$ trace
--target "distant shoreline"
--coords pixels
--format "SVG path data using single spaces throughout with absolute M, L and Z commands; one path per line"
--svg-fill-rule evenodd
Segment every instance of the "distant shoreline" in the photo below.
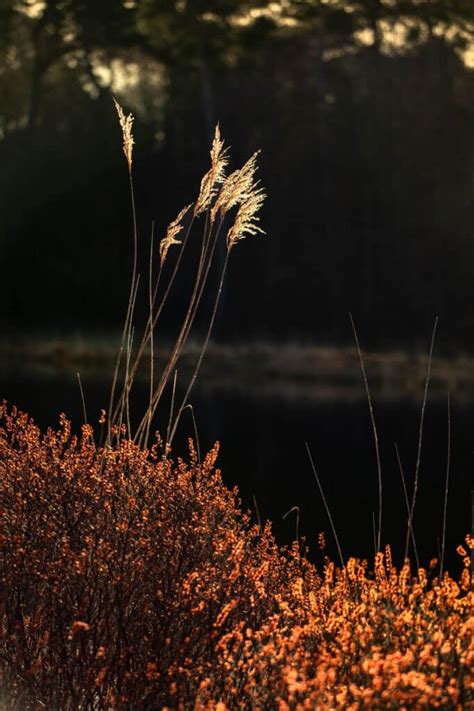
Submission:
M 302 397 L 306 399 L 359 399 L 365 396 L 357 349 L 325 346 L 250 342 L 236 345 L 211 343 L 204 359 L 197 385 L 213 388 L 244 389 L 272 392 L 279 391 L 289 397 Z M 41 376 L 54 377 L 73 370 L 99 379 L 112 372 L 120 338 L 95 338 L 69 337 L 38 339 L 18 338 L 5 340 L 0 343 L 0 369 L 5 373 L 26 369 Z M 426 379 L 428 356 L 395 350 L 390 352 L 364 352 L 363 356 L 372 394 L 383 399 L 419 399 Z M 474 401 L 474 358 L 460 355 L 451 358 L 433 357 L 429 390 L 432 396 L 445 397 L 448 391 L 460 401 Z M 199 353 L 200 343 L 194 342 L 188 345 L 178 365 L 179 371 L 183 377 L 191 373 Z M 169 350 L 157 345 L 155 351 L 157 369 L 164 364 Z M 146 358 L 138 378 L 147 378 Z

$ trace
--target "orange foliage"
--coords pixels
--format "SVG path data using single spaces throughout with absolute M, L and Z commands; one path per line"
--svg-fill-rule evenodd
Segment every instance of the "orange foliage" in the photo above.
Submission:
M 408 564 L 400 571 L 391 564 L 390 551 L 377 555 L 372 573 L 366 563 L 352 558 L 343 569 L 328 561 L 321 572 L 300 554 L 299 545 L 279 550 L 268 525 L 261 531 L 240 508 L 237 492 L 226 489 L 215 466 L 217 445 L 200 464 L 191 442 L 189 464 L 163 457 L 157 445 L 145 452 L 124 439 L 113 449 L 96 446 L 91 427 L 84 426 L 80 437 L 71 436 L 70 423 L 61 415 L 59 430 L 42 433 L 26 415 L 5 409 L 0 407 L 0 582 L 0 668 L 2 675 L 2 708 L 40 709 L 230 709 L 468 709 L 474 698 L 473 603 L 467 566 L 457 582 L 448 575 L 430 582 L 425 571 L 411 574 Z

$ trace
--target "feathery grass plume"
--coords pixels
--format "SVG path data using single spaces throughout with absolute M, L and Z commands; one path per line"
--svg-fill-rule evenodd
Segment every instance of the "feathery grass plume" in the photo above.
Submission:
M 257 165 L 256 161 L 260 151 L 256 151 L 242 167 L 230 174 L 225 180 L 215 203 L 211 211 L 211 220 L 214 221 L 219 209 L 223 216 L 233 207 L 246 201 L 256 189 L 257 185 L 254 180 L 255 173 L 257 169 Z
M 131 113 L 126 117 L 122 108 L 114 97 L 114 102 L 118 115 L 123 137 L 123 149 L 128 165 L 129 171 L 131 174 L 132 166 L 132 159 L 134 140 L 132 132 L 132 126 L 134 121 L 134 117 Z
M 227 247 L 229 252 L 237 241 L 244 239 L 246 235 L 255 235 L 259 233 L 265 234 L 264 230 L 254 223 L 260 220 L 256 215 L 263 203 L 266 197 L 264 189 L 255 187 L 249 195 L 240 205 L 233 225 L 228 232 L 227 237 Z
M 178 245 L 182 243 L 181 241 L 174 238 L 182 231 L 183 227 L 181 221 L 190 208 L 192 204 L 190 204 L 183 208 L 173 222 L 171 222 L 167 229 L 166 237 L 161 240 L 160 245 L 160 251 L 161 265 L 164 264 L 168 251 L 171 245 Z
M 225 170 L 228 164 L 228 159 L 227 155 L 228 149 L 224 149 L 224 141 L 221 137 L 219 124 L 217 124 L 210 154 L 211 158 L 211 168 L 204 176 L 201 182 L 199 195 L 194 210 L 194 214 L 196 217 L 208 209 L 213 199 L 217 193 L 217 186 L 225 181 Z

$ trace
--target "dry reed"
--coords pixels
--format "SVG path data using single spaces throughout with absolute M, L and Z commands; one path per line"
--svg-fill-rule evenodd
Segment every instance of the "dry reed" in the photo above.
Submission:
M 390 548 L 380 549 L 382 507 L 380 499 L 377 551 L 373 567 L 355 558 L 345 562 L 308 445 L 308 452 L 336 539 L 340 560 L 339 567 L 327 558 L 320 572 L 301 551 L 298 506 L 295 544 L 284 549 L 277 546 L 269 524 L 252 525 L 250 514 L 242 510 L 236 490 L 226 488 L 216 467 L 218 445 L 201 460 L 194 414 L 188 400 L 212 332 L 232 248 L 243 238 L 263 232 L 256 222 L 266 194 L 255 179 L 257 152 L 238 170 L 225 177 L 229 156 L 217 126 L 211 150 L 211 165 L 201 182 L 198 197 L 171 222 L 160 245 L 159 270 L 154 281 L 152 232 L 148 286 L 148 321 L 134 352 L 134 314 L 139 282 L 137 270 L 138 236 L 133 185 L 133 120 L 116 102 L 129 174 L 132 205 L 134 256 L 128 306 L 112 384 L 108 414 L 103 409 L 99 423 L 108 427 L 104 446 L 97 444 L 92 427 L 85 421 L 80 436 L 72 435 L 70 422 L 61 414 L 59 428 L 42 433 L 27 415 L 0 405 L 0 654 L 1 704 L 5 711 L 46 709 L 60 711 L 126 709 L 227 710 L 236 709 L 385 709 L 467 708 L 474 702 L 472 593 L 467 549 L 458 547 L 464 570 L 456 581 L 446 572 L 437 579 L 422 568 L 412 575 L 408 560 L 400 571 L 392 563 Z M 206 213 L 189 305 L 163 372 L 155 379 L 153 343 L 157 324 L 172 289 L 194 221 Z M 192 328 L 221 238 L 226 240 L 227 249 L 206 334 L 184 396 L 175 414 L 176 366 Z M 129 406 L 134 379 L 149 343 L 151 348 L 149 405 L 137 427 L 132 426 Z M 189 462 L 170 460 L 170 446 L 185 407 L 191 409 L 197 445 L 189 442 Z M 169 379 L 173 374 L 173 395 L 166 440 L 149 441 L 152 420 Z M 175 264 L 160 296 L 162 278 L 171 246 L 178 246 Z M 224 238 L 222 228 L 228 212 L 236 207 L 236 215 Z M 407 503 L 411 533 L 417 480 L 411 506 Z M 186 228 L 182 222 L 192 207 L 191 218 Z
M 137 348 L 132 352 L 133 315 L 138 286 L 137 263 L 137 229 L 132 174 L 132 151 L 134 143 L 132 132 L 133 116 L 126 116 L 119 104 L 115 102 L 123 137 L 123 147 L 129 170 L 134 231 L 134 261 L 129 299 L 121 347 L 118 354 L 111 390 L 108 417 L 108 444 L 113 430 L 117 439 L 123 436 L 121 424 L 126 423 L 125 434 L 144 447 L 148 442 L 154 417 L 166 387 L 179 362 L 180 357 L 189 337 L 209 281 L 212 266 L 215 262 L 218 242 L 222 238 L 222 227 L 227 214 L 232 208 L 236 208 L 236 214 L 226 236 L 227 256 L 222 266 L 213 306 L 203 344 L 170 432 L 172 440 L 198 374 L 214 325 L 231 250 L 237 242 L 249 235 L 255 235 L 264 231 L 257 225 L 259 211 L 265 199 L 265 193 L 255 179 L 258 153 L 253 154 L 243 167 L 226 176 L 229 156 L 218 124 L 210 151 L 210 168 L 201 180 L 199 192 L 195 202 L 185 207 L 169 225 L 159 247 L 160 259 L 158 274 L 154 283 L 151 260 L 149 267 L 149 313 L 145 329 Z M 158 322 L 171 293 L 194 222 L 205 212 L 206 216 L 193 283 L 186 311 L 167 362 L 159 376 L 154 366 L 154 344 Z M 150 346 L 150 395 L 148 408 L 136 427 L 131 422 L 129 404 L 135 376 L 142 363 L 148 346 Z M 178 255 L 170 277 L 160 296 L 159 290 L 171 245 L 179 247 Z M 191 219 L 186 230 L 183 221 L 192 207 Z M 185 229 L 183 240 L 176 238 Z M 116 393 L 119 380 L 121 384 L 118 395 Z M 121 366 L 123 352 L 125 365 Z

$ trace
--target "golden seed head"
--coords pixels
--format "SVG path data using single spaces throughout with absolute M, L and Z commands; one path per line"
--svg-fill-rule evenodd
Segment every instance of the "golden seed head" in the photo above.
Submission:
M 171 222 L 167 229 L 167 233 L 160 243 L 160 251 L 161 265 L 164 264 L 168 251 L 171 245 L 177 245 L 181 244 L 181 240 L 176 240 L 175 238 L 183 229 L 181 221 L 192 205 L 190 204 L 182 209 L 173 222 Z
M 224 149 L 224 142 L 221 137 L 219 124 L 217 124 L 210 154 L 211 158 L 211 167 L 202 179 L 199 194 L 194 211 L 194 215 L 197 216 L 208 209 L 213 199 L 217 193 L 218 186 L 224 182 L 225 178 L 225 170 L 228 164 L 228 159 L 227 155 L 228 149 Z
M 257 158 L 260 151 L 256 151 L 242 167 L 230 174 L 225 180 L 215 203 L 211 211 L 211 219 L 214 220 L 219 210 L 222 216 L 233 207 L 244 202 L 250 197 L 256 186 L 254 180 L 255 173 L 257 169 Z
M 126 117 L 122 108 L 114 97 L 114 102 L 118 115 L 123 137 L 123 149 L 128 165 L 129 171 L 131 174 L 132 166 L 132 159 L 134 140 L 132 132 L 132 127 L 134 120 L 132 113 L 127 116 Z
M 255 223 L 259 221 L 257 213 L 260 209 L 266 197 L 265 191 L 256 184 L 240 205 L 236 215 L 234 223 L 228 232 L 227 237 L 227 244 L 228 252 L 240 240 L 244 239 L 246 235 L 257 235 L 258 233 L 265 234 L 264 230 Z

